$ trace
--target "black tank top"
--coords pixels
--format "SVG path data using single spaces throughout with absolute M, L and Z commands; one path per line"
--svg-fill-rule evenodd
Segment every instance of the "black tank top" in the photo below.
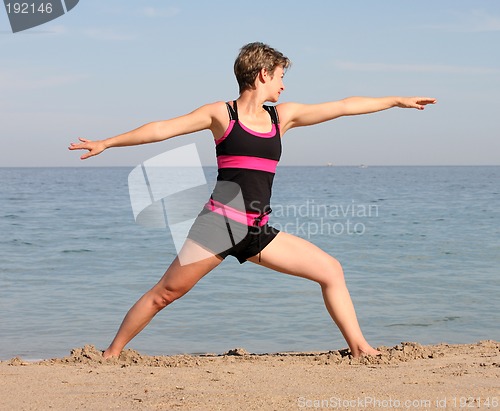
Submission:
M 270 201 L 275 171 L 282 152 L 278 115 L 275 106 L 262 106 L 270 115 L 272 125 L 271 132 L 261 133 L 253 131 L 244 126 L 238 119 L 237 104 L 235 100 L 232 107 L 226 103 L 230 119 L 228 128 L 222 137 L 216 141 L 216 151 L 218 167 L 217 182 L 212 197 L 222 204 L 228 204 L 236 193 L 227 190 L 223 182 L 229 182 L 236 183 L 234 187 L 239 187 L 243 196 L 245 211 L 254 215 L 265 215 L 271 212 Z

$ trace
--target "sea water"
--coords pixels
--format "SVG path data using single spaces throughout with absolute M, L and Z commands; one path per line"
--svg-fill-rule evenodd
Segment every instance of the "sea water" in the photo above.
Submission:
M 394 345 L 406 340 L 422 343 L 466 343 L 487 339 L 500 340 L 500 167 L 279 167 L 273 192 L 271 225 L 304 238 L 336 257 L 342 264 L 363 332 L 372 345 Z M 0 172 L 0 360 L 18 356 L 35 359 L 67 355 L 72 348 L 91 343 L 103 350 L 113 337 L 123 317 L 132 304 L 159 279 L 176 253 L 169 230 L 145 228 L 135 223 L 126 179 L 133 168 L 4 168 Z M 313 282 L 264 269 L 252 263 L 240 264 L 231 256 L 186 295 L 159 314 L 145 330 L 128 345 L 146 354 L 221 353 L 239 346 L 251 352 L 306 351 L 339 349 L 347 346 L 324 307 L 319 286 Z M 204 170 L 209 181 L 214 181 L 216 170 L 210 167 Z

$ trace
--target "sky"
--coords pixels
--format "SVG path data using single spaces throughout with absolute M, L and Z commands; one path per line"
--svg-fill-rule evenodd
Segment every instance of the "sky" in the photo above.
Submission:
M 92 159 L 81 161 L 79 152 L 68 151 L 67 146 L 79 137 L 102 139 L 133 129 L 145 123 L 182 115 L 206 103 L 237 98 L 238 89 L 232 70 L 234 60 L 241 46 L 249 42 L 262 41 L 283 52 L 293 62 L 285 77 L 285 87 L 280 102 L 318 103 L 353 96 L 419 95 L 438 98 L 438 103 L 421 111 L 396 108 L 375 114 L 342 118 L 315 126 L 291 130 L 283 139 L 282 165 L 492 165 L 500 165 L 500 111 L 498 105 L 500 86 L 500 2 L 495 0 L 346 1 L 328 0 L 253 1 L 199 0 L 81 0 L 75 8 L 63 16 L 45 24 L 22 32 L 12 33 L 5 9 L 0 10 L 0 167 L 77 166 L 134 166 L 153 156 L 183 145 L 196 142 L 203 164 L 215 165 L 213 141 L 209 131 L 144 146 L 111 149 Z

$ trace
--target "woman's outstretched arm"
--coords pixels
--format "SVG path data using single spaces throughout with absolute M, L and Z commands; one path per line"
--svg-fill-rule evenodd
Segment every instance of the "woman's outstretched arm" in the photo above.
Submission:
M 83 138 L 79 138 L 80 143 L 70 143 L 69 150 L 87 150 L 87 152 L 80 157 L 82 160 L 99 154 L 108 148 L 138 145 L 162 141 L 170 138 L 203 130 L 212 128 L 216 114 L 218 108 L 220 112 L 220 103 L 211 103 L 203 106 L 186 115 L 167 120 L 159 121 L 148 123 L 128 132 L 109 138 L 101 140 L 90 140 Z
M 279 104 L 278 109 L 283 130 L 285 131 L 291 128 L 312 125 L 335 119 L 339 117 L 372 113 L 395 107 L 408 108 L 414 108 L 419 110 L 423 110 L 427 104 L 435 104 L 437 99 L 426 97 L 404 97 L 392 96 L 390 97 L 349 97 L 341 100 L 317 104 L 307 104 L 289 103 Z

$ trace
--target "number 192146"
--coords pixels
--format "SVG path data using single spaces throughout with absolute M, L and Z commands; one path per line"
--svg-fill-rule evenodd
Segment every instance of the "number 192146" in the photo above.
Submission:
M 33 3 L 23 2 L 22 3 L 18 2 L 12 3 L 6 3 L 7 14 L 45 14 L 43 13 L 51 14 L 53 9 L 51 2 L 37 4 Z

